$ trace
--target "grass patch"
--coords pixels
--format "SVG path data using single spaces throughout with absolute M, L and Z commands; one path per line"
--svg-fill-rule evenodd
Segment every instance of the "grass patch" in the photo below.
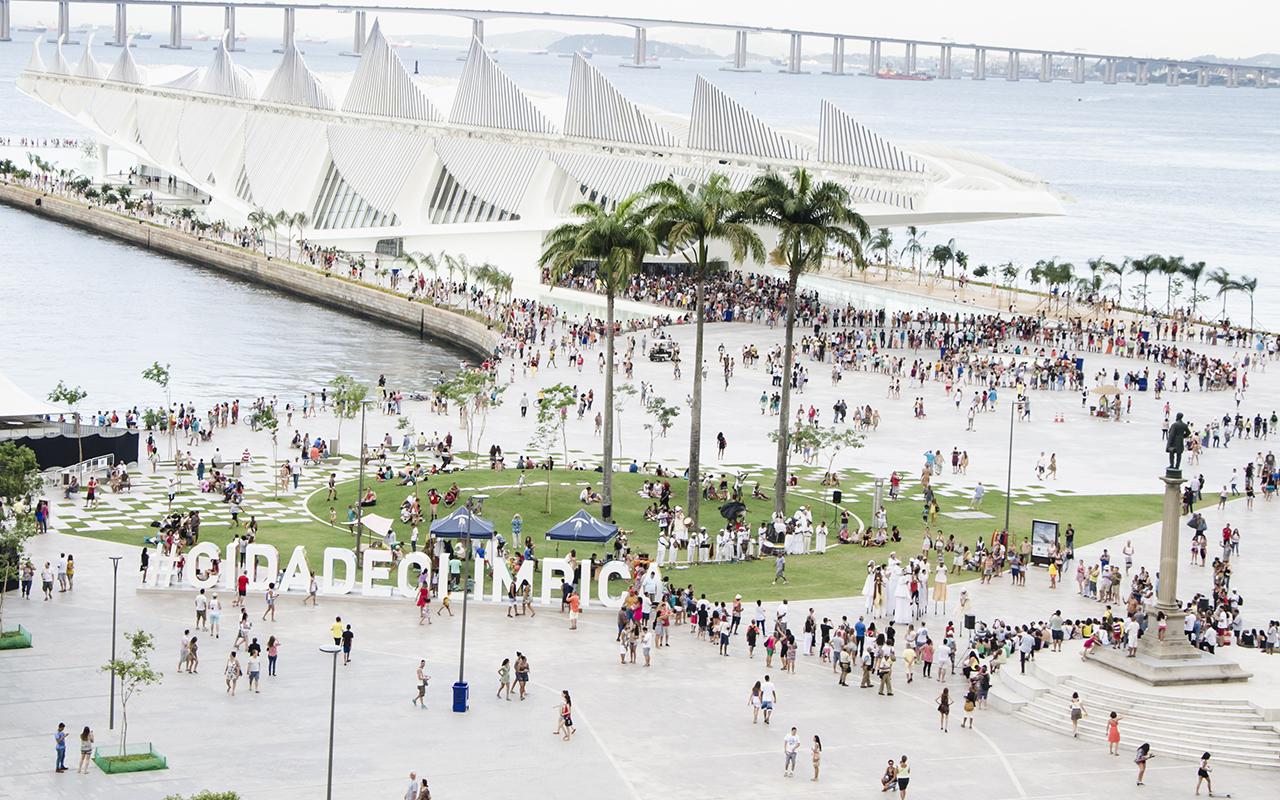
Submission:
M 772 586 L 772 561 L 701 565 L 668 570 L 674 582 L 724 600 L 739 592 L 749 599 L 850 596 L 859 592 L 867 559 L 883 560 L 892 548 L 901 556 L 918 553 L 924 533 L 921 490 L 914 484 L 904 484 L 901 499 L 886 502 L 890 523 L 900 526 L 904 540 L 888 548 L 834 547 L 825 555 L 788 558 L 789 586 Z M 378 504 L 368 511 L 393 519 L 398 540 L 408 542 L 409 528 L 397 520 L 400 502 L 416 490 L 424 506 L 428 486 L 443 492 L 455 479 L 466 495 L 486 493 L 485 516 L 511 542 L 511 518 L 518 513 L 523 518 L 522 536 L 531 536 L 540 557 L 557 554 L 557 545 L 542 538 L 546 530 L 584 506 L 577 500 L 584 482 L 599 490 L 601 475 L 593 471 L 527 471 L 524 492 L 515 489 L 519 471 L 468 470 L 449 476 L 437 476 L 413 488 L 366 479 L 378 494 Z M 1030 485 L 1015 489 L 1009 523 L 1016 539 L 1029 536 L 1032 519 L 1045 519 L 1075 526 L 1077 547 L 1160 520 L 1161 497 L 1157 494 L 1088 496 L 1060 492 L 1050 486 Z M 324 546 L 351 547 L 354 542 L 345 525 L 346 507 L 356 499 L 357 481 L 340 484 L 336 501 L 326 501 L 323 488 L 310 497 L 307 508 L 321 520 L 327 520 L 332 505 L 340 523 L 335 527 L 324 522 L 284 523 L 260 520 L 258 542 L 276 546 L 285 560 L 296 545 L 304 544 L 317 565 Z M 968 493 L 953 498 L 940 493 L 947 488 L 935 482 L 941 509 L 935 528 L 972 547 L 978 538 L 987 539 L 1003 524 L 1005 499 L 1003 491 L 988 490 L 981 508 L 990 518 L 950 519 L 944 513 L 968 510 Z M 648 476 L 619 472 L 614 479 L 614 520 L 623 528 L 633 531 L 630 542 L 635 550 L 652 554 L 656 548 L 657 528 L 642 517 L 649 502 L 636 494 Z M 826 519 L 834 543 L 836 510 L 829 504 L 830 488 L 820 486 L 821 468 L 796 467 L 800 484 L 788 493 L 788 510 L 809 504 L 818 519 Z M 865 523 L 873 521 L 871 477 L 861 472 L 842 473 L 843 505 Z M 139 546 L 148 531 L 83 531 L 76 534 Z M 719 466 L 748 472 L 747 488 L 757 481 L 771 496 L 773 471 L 748 465 Z M 746 499 L 747 518 L 753 529 L 772 513 L 772 502 Z M 612 557 L 612 547 L 559 543 L 561 556 L 575 548 L 579 556 Z M 225 548 L 236 529 L 205 526 L 201 538 Z M 714 532 L 720 526 L 719 502 L 702 501 L 702 523 Z M 686 482 L 671 478 L 673 505 L 685 506 Z M 425 544 L 428 525 L 421 525 L 419 545 Z M 942 475 L 939 480 L 954 480 L 963 476 Z M 586 509 L 599 516 L 598 503 Z M 452 510 L 441 507 L 441 517 Z
M 114 754 L 104 753 L 102 748 L 98 748 L 93 757 L 93 761 L 104 773 L 113 774 L 167 769 L 167 759 L 148 744 L 145 751 L 121 754 Z M 130 748 L 136 747 L 130 744 Z
M 0 632 L 0 650 L 17 649 L 24 649 L 33 647 L 31 633 L 20 625 L 15 629 Z

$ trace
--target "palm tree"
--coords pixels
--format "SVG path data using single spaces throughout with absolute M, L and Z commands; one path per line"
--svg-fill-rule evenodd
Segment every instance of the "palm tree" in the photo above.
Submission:
M 1017 288 L 1018 279 L 1021 274 L 1020 269 L 1010 261 L 1000 268 L 1001 281 L 1010 292 L 1010 298 L 1012 301 L 1012 294 Z
M 548 268 L 555 279 L 563 278 L 583 262 L 595 262 L 597 276 L 603 284 L 606 301 L 606 356 L 603 439 L 602 516 L 609 519 L 612 509 L 614 392 L 615 298 L 625 288 L 631 277 L 642 268 L 644 256 L 658 249 L 658 241 L 639 206 L 640 198 L 633 196 L 620 202 L 611 211 L 591 202 L 575 203 L 570 212 L 582 221 L 565 223 L 548 232 L 544 238 L 539 268 Z M 702 368 L 697 363 L 695 372 Z
M 690 190 L 671 179 L 650 186 L 646 193 L 655 200 L 643 212 L 650 219 L 655 236 L 668 250 L 681 253 L 690 267 L 695 286 L 696 324 L 688 472 L 687 513 L 696 530 L 699 518 L 700 486 L 700 458 L 705 308 L 705 282 L 710 274 L 724 266 L 724 262 L 710 259 L 709 246 L 718 242 L 728 246 L 732 260 L 739 263 L 749 257 L 756 262 L 764 261 L 765 253 L 760 237 L 743 221 L 747 197 L 734 191 L 724 175 L 712 174 L 706 182 Z
M 1103 262 L 1105 271 L 1109 273 L 1117 276 L 1117 303 L 1123 303 L 1123 277 L 1129 269 L 1130 263 L 1130 258 L 1126 257 L 1118 264 L 1111 262 Z
M 247 220 L 257 231 L 253 248 L 256 252 L 257 246 L 257 239 L 262 238 L 265 252 L 265 238 L 261 236 L 262 232 L 267 229 L 267 222 L 271 216 L 262 207 L 257 207 L 247 215 Z
M 1251 278 L 1247 276 L 1241 276 L 1240 280 L 1235 281 L 1233 288 L 1238 291 L 1242 291 L 1248 296 L 1250 305 L 1250 321 L 1249 330 L 1253 332 L 1254 326 L 1254 294 L 1258 285 L 1258 278 Z
M 1228 271 L 1222 268 L 1216 268 L 1208 275 L 1207 282 L 1215 285 L 1219 288 L 1215 295 L 1223 298 L 1223 303 L 1221 315 L 1225 320 L 1226 316 L 1227 294 L 1237 288 L 1237 283 L 1235 279 L 1231 277 Z
M 1182 275 L 1185 268 L 1184 258 L 1181 256 L 1171 256 L 1166 258 L 1161 258 L 1159 265 L 1159 270 L 1166 276 L 1167 282 L 1166 309 L 1166 314 L 1172 313 L 1172 308 L 1173 288 L 1172 284 L 1174 279 Z
M 789 447 L 789 409 L 797 287 L 801 273 L 820 267 L 828 249 L 833 245 L 847 249 L 856 257 L 862 257 L 860 239 L 869 229 L 865 220 L 852 209 L 848 190 L 840 184 L 828 181 L 815 184 L 809 172 L 798 167 L 787 178 L 770 171 L 754 179 L 747 190 L 751 195 L 750 212 L 751 220 L 776 230 L 777 244 L 771 258 L 788 269 L 788 282 L 781 405 L 778 432 L 774 506 L 776 512 L 784 512 L 787 483 L 787 462 Z
M 290 239 L 288 245 L 288 258 L 292 259 L 292 239 L 291 232 L 294 227 L 298 228 L 299 236 L 300 252 L 304 227 L 309 223 L 309 216 L 304 212 L 300 211 L 289 215 L 287 221 L 290 234 Z
M 1130 271 L 1138 274 L 1142 276 L 1142 288 L 1141 293 L 1143 305 L 1143 312 L 1145 313 L 1148 307 L 1148 283 L 1150 275 L 1159 269 L 1160 256 L 1149 256 L 1145 258 L 1130 259 Z
M 884 272 L 885 279 L 887 282 L 890 273 L 889 258 L 889 252 L 893 245 L 893 237 L 889 228 L 878 228 L 870 244 L 872 252 L 879 252 Z
M 911 257 L 911 265 L 913 270 L 917 270 L 917 259 L 923 254 L 923 240 L 927 234 L 918 230 L 917 226 L 907 226 L 906 231 L 908 238 L 907 244 L 903 249 L 901 255 L 905 255 L 909 253 Z M 922 273 L 917 271 L 918 285 L 922 279 Z
M 1191 283 L 1191 302 L 1192 304 L 1191 315 L 1194 320 L 1199 300 L 1198 289 L 1198 284 L 1204 277 L 1207 265 L 1204 261 L 1189 263 L 1182 270 L 1183 274 Z
M 954 252 L 949 244 L 939 244 L 934 246 L 928 259 L 938 264 L 939 268 L 939 276 L 945 273 L 946 265 L 954 258 Z

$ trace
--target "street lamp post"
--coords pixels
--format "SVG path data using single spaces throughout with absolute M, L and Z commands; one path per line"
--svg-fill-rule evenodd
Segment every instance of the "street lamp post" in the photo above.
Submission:
M 1011 494 L 1012 454 L 1015 415 L 1018 399 L 1016 395 L 1010 405 L 1009 441 L 1008 452 L 1005 509 L 1004 530 L 1007 536 L 1010 528 Z
M 363 498 L 365 467 L 366 427 L 366 405 L 369 401 L 361 400 L 361 423 L 360 446 L 358 454 L 358 488 L 356 504 L 355 546 L 358 561 L 360 557 L 362 536 Z
M 117 609 L 118 565 L 123 556 L 109 556 L 113 563 L 113 592 L 112 615 L 111 650 L 111 659 L 113 663 L 116 659 L 117 621 Z M 115 671 L 111 669 L 110 690 L 109 730 L 114 730 L 115 680 Z
M 467 623 L 467 613 L 468 597 L 472 583 L 471 570 L 472 552 L 471 539 L 469 533 L 469 518 L 460 515 L 459 522 L 462 532 L 462 541 L 465 549 L 464 574 L 462 583 L 463 597 L 459 662 L 459 675 L 458 680 L 453 687 L 453 712 L 462 713 L 468 711 L 469 687 L 464 677 L 465 655 L 465 639 Z
M 320 646 L 319 650 L 332 656 L 331 702 L 330 715 L 330 728 L 329 732 L 326 800 L 332 800 L 334 739 L 336 703 L 336 674 L 337 656 L 341 651 L 341 647 L 337 645 L 328 644 Z

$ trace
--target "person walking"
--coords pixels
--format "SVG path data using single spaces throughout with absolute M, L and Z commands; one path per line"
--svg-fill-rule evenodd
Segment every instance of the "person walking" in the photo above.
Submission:
M 937 709 L 940 715 L 940 730 L 947 733 L 947 728 L 951 703 L 949 692 L 949 688 L 944 687 L 941 694 L 937 699 Z
M 213 593 L 208 603 L 208 631 L 216 638 L 220 638 L 220 621 L 222 606 L 217 594 Z
M 569 692 L 566 690 L 562 690 L 562 695 L 561 702 L 558 707 L 558 722 L 557 729 L 552 733 L 561 734 L 564 741 L 569 741 L 575 730 L 572 719 L 572 704 Z
M 266 607 L 262 616 L 264 622 L 270 616 L 271 621 L 275 621 L 276 602 L 280 594 L 276 589 L 275 582 L 269 584 L 264 596 Z
M 1212 770 L 1212 766 L 1210 765 L 1211 753 L 1206 751 L 1202 754 L 1197 771 L 1197 780 L 1195 792 L 1197 797 L 1200 793 L 1200 788 L 1203 783 L 1206 787 L 1210 798 L 1214 796 L 1210 774 Z
M 56 758 L 55 773 L 61 773 L 67 771 L 65 764 L 66 746 L 66 742 L 67 736 L 65 723 L 59 723 L 54 736 L 55 740 L 55 752 Z
M 798 749 L 800 745 L 800 740 L 797 734 L 797 728 L 792 726 L 789 733 L 784 739 L 784 777 L 792 777 L 795 769 Z
M 242 673 L 242 669 L 237 656 L 237 650 L 233 649 L 230 653 L 224 670 L 224 674 L 226 686 L 226 692 L 234 697 L 237 682 Z
M 813 777 L 810 779 L 815 782 L 819 780 L 822 749 L 822 744 L 819 736 L 814 735 L 811 753 L 813 772 Z
M 522 702 L 526 698 L 530 667 L 528 659 L 521 652 L 517 651 L 516 655 L 517 657 L 514 666 L 519 698 Z
M 1119 756 L 1119 752 L 1120 734 L 1118 724 L 1121 718 L 1114 710 L 1110 714 L 1107 726 L 1107 732 L 1108 752 L 1112 755 Z
M 268 638 L 266 648 L 268 663 L 268 675 L 272 677 L 276 676 L 276 668 L 279 649 L 282 641 L 273 635 Z
M 77 772 L 81 774 L 88 774 L 91 762 L 94 743 L 94 734 L 89 726 L 85 726 L 80 737 L 80 759 Z
M 765 675 L 763 682 L 760 683 L 760 704 L 763 712 L 764 722 L 766 725 L 770 724 L 772 714 L 777 698 L 777 690 L 775 686 L 771 681 L 769 675 Z
M 349 665 L 351 658 L 351 652 L 354 636 L 351 625 L 347 624 L 341 634 L 341 644 L 343 655 L 343 665 Z
M 187 668 L 188 674 L 198 674 L 198 646 L 197 637 L 192 636 L 190 640 L 188 648 L 189 652 L 189 658 Z
M 417 695 L 412 699 L 413 704 L 424 710 L 427 708 L 425 701 L 425 697 L 427 686 L 429 681 L 429 677 L 425 672 L 425 659 L 421 659 L 416 670 L 416 681 Z
M 752 687 L 749 697 L 749 705 L 752 709 L 753 721 L 753 725 L 758 723 L 759 716 L 762 705 L 762 685 L 761 681 L 757 680 Z
M 511 669 L 510 658 L 504 658 L 498 669 L 499 686 L 495 697 L 502 698 L 505 691 L 506 700 L 510 701 L 511 697 Z
M 1144 786 L 1143 780 L 1148 761 L 1155 756 L 1151 752 L 1151 745 L 1148 743 L 1143 743 L 1138 747 L 1135 757 L 1135 762 L 1138 767 L 1137 781 L 1136 786 Z
M 906 754 L 902 755 L 896 770 L 898 788 L 900 800 L 905 800 L 910 779 L 910 767 Z
M 974 683 L 971 682 L 969 690 L 965 694 L 962 708 L 964 712 L 962 719 L 962 728 L 973 728 L 973 713 L 976 707 L 977 701 L 977 693 Z
M 246 666 L 248 681 L 248 688 L 255 693 L 260 693 L 260 683 L 261 661 L 259 652 L 255 649 L 251 649 L 247 655 Z
M 1078 728 L 1080 720 L 1088 715 L 1079 696 L 1078 692 L 1073 692 L 1070 701 L 1070 711 L 1069 711 L 1073 732 L 1073 738 L 1078 738 Z

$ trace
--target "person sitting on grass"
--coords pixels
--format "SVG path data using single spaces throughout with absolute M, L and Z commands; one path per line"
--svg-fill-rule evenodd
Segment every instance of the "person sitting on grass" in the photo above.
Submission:
M 360 501 L 360 505 L 363 507 L 371 507 L 377 504 L 377 493 L 371 488 L 367 488 Z

